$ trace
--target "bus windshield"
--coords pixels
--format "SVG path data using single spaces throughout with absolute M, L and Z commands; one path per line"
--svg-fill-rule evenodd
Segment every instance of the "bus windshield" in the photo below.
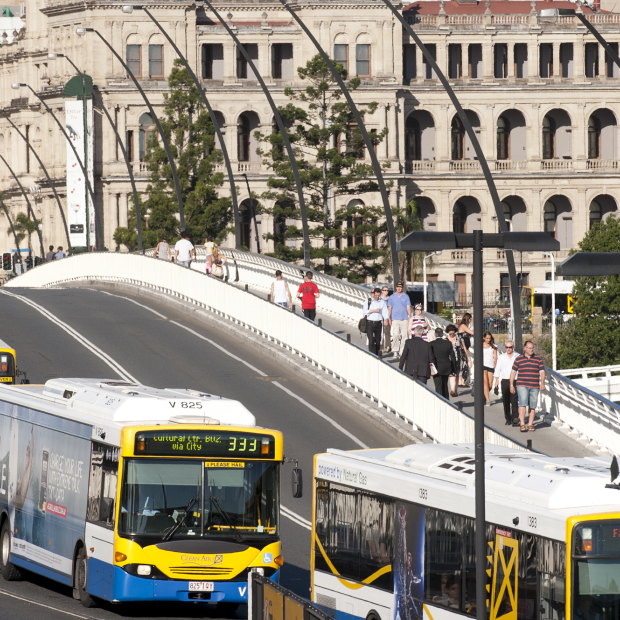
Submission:
M 168 540 L 192 537 L 231 537 L 237 540 L 250 536 L 277 534 L 279 474 L 278 463 L 270 462 L 246 461 L 229 462 L 200 460 L 127 459 L 125 463 L 118 534 L 127 536 L 146 535 Z
M 581 523 L 575 527 L 573 540 L 574 606 L 572 617 L 578 620 L 617 620 L 620 616 L 620 522 L 616 520 L 602 520 Z

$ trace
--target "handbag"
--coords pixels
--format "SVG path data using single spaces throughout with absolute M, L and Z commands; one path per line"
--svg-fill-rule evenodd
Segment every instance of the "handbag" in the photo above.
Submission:
M 368 317 L 364 316 L 359 320 L 358 325 L 358 330 L 362 333 L 366 333 L 367 329 L 367 318 Z
M 214 264 L 211 268 L 211 274 L 216 277 L 221 278 L 223 277 L 224 273 L 223 266 L 218 264 Z

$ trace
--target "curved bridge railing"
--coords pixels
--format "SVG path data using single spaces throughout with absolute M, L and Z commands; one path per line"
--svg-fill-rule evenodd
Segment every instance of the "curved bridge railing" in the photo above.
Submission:
M 474 441 L 474 421 L 472 416 L 463 412 L 428 388 L 414 381 L 402 372 L 335 334 L 294 313 L 268 302 L 264 297 L 249 293 L 240 288 L 193 270 L 140 255 L 107 253 L 103 254 L 91 253 L 46 263 L 6 283 L 6 287 L 55 287 L 74 283 L 99 281 L 149 289 L 206 310 L 249 331 L 302 358 L 369 398 L 380 410 L 400 418 L 435 441 L 453 443 Z M 513 449 L 524 446 L 488 427 L 485 432 L 485 441 Z M 254 262 L 254 269 L 272 269 L 273 265 Z M 346 283 L 331 285 L 346 292 Z M 250 270 L 249 261 L 242 269 Z M 336 300 L 335 307 L 341 308 L 342 304 Z M 355 316 L 360 313 L 358 303 Z

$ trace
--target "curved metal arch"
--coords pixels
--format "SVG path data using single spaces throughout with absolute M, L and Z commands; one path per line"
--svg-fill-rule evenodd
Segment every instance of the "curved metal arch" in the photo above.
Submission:
M 88 172 L 74 144 L 62 123 L 51 108 L 39 94 L 28 84 L 25 85 L 31 92 L 41 103 L 56 123 L 64 136 L 66 141 L 71 148 L 81 169 L 84 176 L 85 185 L 91 199 L 96 223 L 97 225 L 97 213 L 94 189 L 89 178 Z M 101 230 L 101 221 L 97 227 Z
M 381 0 L 392 13 L 415 42 L 422 52 L 426 62 L 430 65 L 437 76 L 453 104 L 469 138 L 478 159 L 494 205 L 501 232 L 507 232 L 508 229 L 500 202 L 499 196 L 487 162 L 476 135 L 464 110 L 445 76 L 437 64 L 432 55 L 417 34 L 393 5 L 390 0 Z M 510 250 L 505 250 L 506 261 L 509 274 L 514 322 L 513 326 L 514 340 L 518 343 L 522 343 L 522 323 L 520 303 L 520 295 L 515 267 L 514 252 Z
M 383 173 L 374 149 L 374 145 L 366 128 L 361 115 L 351 96 L 350 92 L 335 65 L 321 46 L 318 41 L 292 8 L 288 5 L 286 0 L 280 0 L 280 2 L 308 37 L 329 69 L 347 101 L 364 141 L 378 185 L 383 204 L 390 250 L 394 282 L 399 279 L 399 268 L 395 228 L 384 178 Z
M 36 230 L 40 245 L 41 253 L 41 257 L 44 258 L 45 254 L 42 233 L 37 220 L 27 192 L 7 160 L 0 153 L 0 159 L 5 164 L 18 186 L 27 204 L 27 208 L 30 217 L 36 226 Z
M 304 195 L 296 159 L 285 124 L 275 103 L 263 79 L 250 56 L 245 48 L 228 24 L 214 7 L 209 0 L 202 0 L 203 3 L 208 6 L 233 40 L 252 69 L 269 104 L 279 129 L 291 163 L 291 168 L 296 185 L 302 223 L 304 262 L 306 268 L 310 268 L 310 249 L 311 251 L 307 213 Z
M 95 33 L 98 37 L 106 46 L 123 67 L 127 73 L 142 97 L 154 121 L 161 139 L 171 169 L 179 213 L 179 223 L 182 231 L 185 227 L 185 222 L 183 196 L 178 175 L 176 164 L 174 160 L 168 139 L 150 101 L 144 91 L 136 77 L 127 64 L 113 47 L 97 29 L 93 28 L 78 28 L 78 34 L 82 33 L 81 31 Z
M 0 110 L 2 115 L 15 130 L 24 141 L 27 147 L 31 152 L 39 164 L 48 182 L 56 200 L 65 231 L 67 240 L 67 248 L 70 253 L 72 249 L 70 238 L 70 235 L 65 213 L 63 209 L 61 201 L 53 181 L 35 148 L 32 146 L 27 138 L 20 130 L 10 118 L 4 110 Z
M 93 85 L 93 93 L 98 93 L 101 105 L 101 109 L 106 117 L 115 135 L 117 143 L 121 150 L 125 161 L 132 189 L 136 214 L 136 223 L 138 250 L 144 254 L 142 234 L 142 226 L 140 202 L 138 194 L 132 167 L 129 155 L 113 120 L 105 105 L 100 89 L 95 85 Z
M 0 196 L 0 206 L 3 210 L 6 216 L 10 226 L 10 228 L 14 237 L 15 245 L 17 250 L 20 251 L 19 243 L 17 235 L 12 218 L 11 219 L 10 213 L 6 205 Z
M 213 109 L 195 73 L 191 68 L 186 58 L 181 52 L 175 42 L 165 30 L 159 22 L 146 7 L 142 6 L 140 7 L 153 22 L 173 48 L 186 69 L 190 75 L 206 108 L 215 131 L 222 153 L 230 187 L 235 235 L 235 248 L 239 249 L 241 240 L 241 221 L 238 200 L 238 195 L 231 163 L 229 155 L 222 132 Z

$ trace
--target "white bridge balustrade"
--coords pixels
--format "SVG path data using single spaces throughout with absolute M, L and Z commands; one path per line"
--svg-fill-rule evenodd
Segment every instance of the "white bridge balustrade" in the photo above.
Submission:
M 293 295 L 306 270 L 269 257 L 235 250 L 225 250 L 228 283 L 204 275 L 204 248 L 197 248 L 198 260 L 191 269 L 137 254 L 103 253 L 84 254 L 44 264 L 6 283 L 7 287 L 52 287 L 89 281 L 115 283 L 163 294 L 211 312 L 303 358 L 343 383 L 365 395 L 386 412 L 404 420 L 436 442 L 474 442 L 474 417 L 437 395 L 433 390 L 413 381 L 405 374 L 334 333 L 267 301 L 267 295 L 276 269 L 280 269 L 289 282 Z M 593 448 L 620 454 L 620 407 L 570 379 L 548 369 L 548 388 L 542 397 L 543 410 L 553 415 L 556 424 L 567 426 L 573 434 Z M 315 272 L 314 278 L 321 290 L 321 312 L 354 327 L 361 316 L 361 307 L 369 292 L 366 288 Z M 501 433 L 486 427 L 485 441 L 514 449 L 523 447 Z M 428 316 L 431 326 L 446 325 L 442 318 Z
M 605 398 L 615 402 L 620 401 L 620 365 L 609 365 L 611 366 L 566 369 L 558 370 L 558 373 L 565 377 L 573 380 L 574 382 L 587 389 L 597 393 Z

